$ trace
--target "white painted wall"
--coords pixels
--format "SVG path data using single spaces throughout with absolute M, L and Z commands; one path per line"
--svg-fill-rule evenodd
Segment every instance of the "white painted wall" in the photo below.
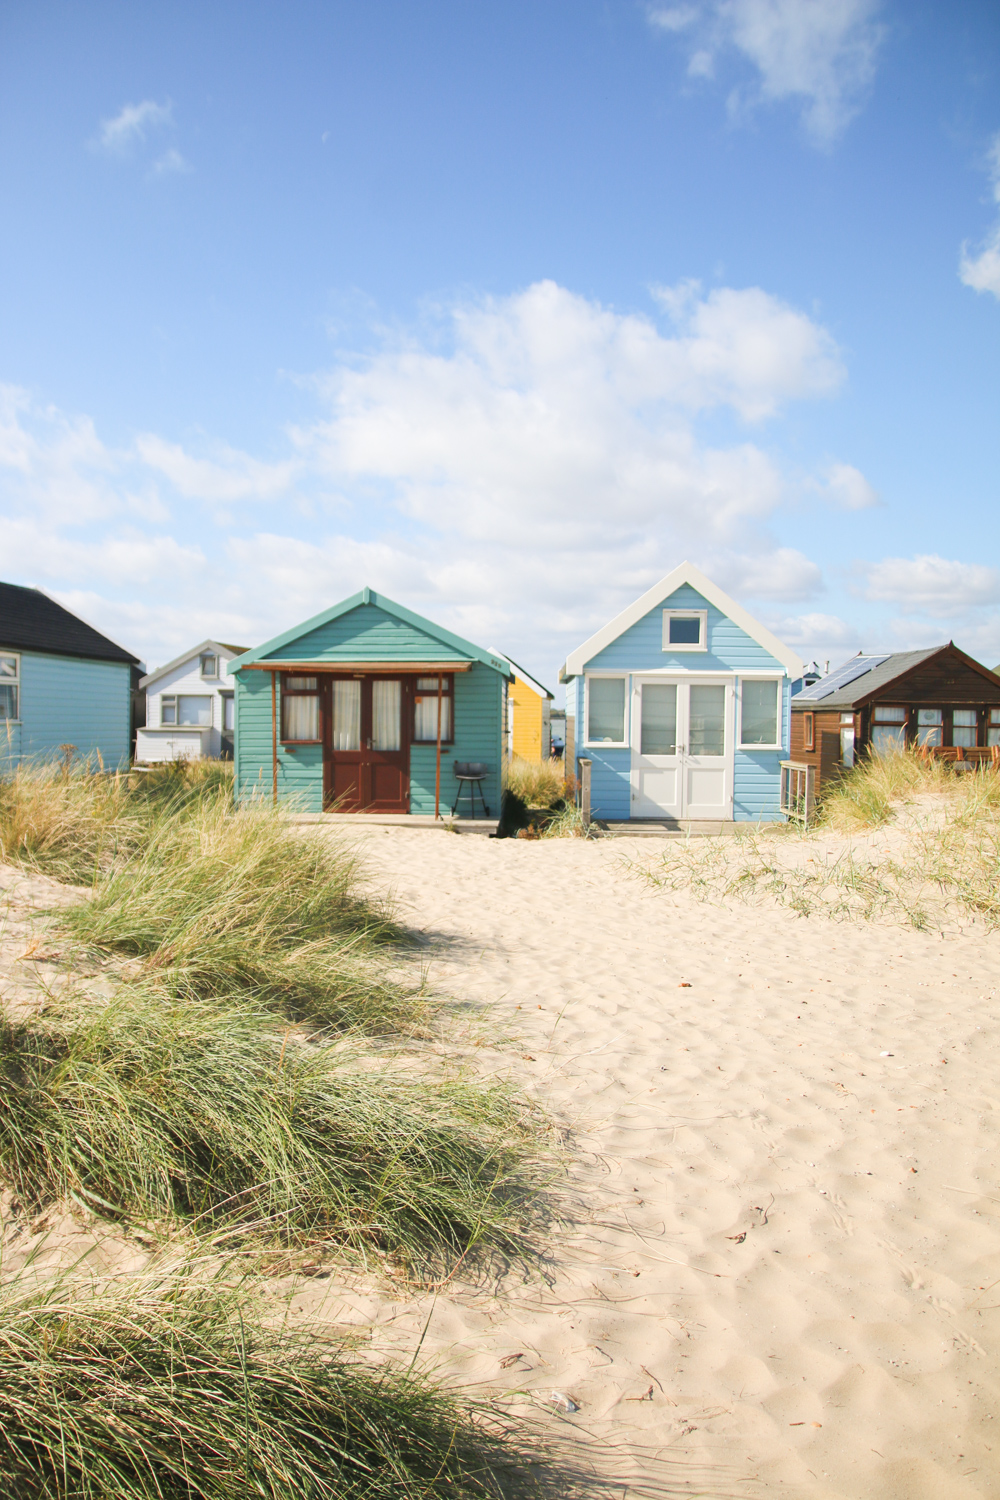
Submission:
M 146 694 L 146 727 L 137 733 L 136 761 L 146 763 L 202 756 L 218 758 L 222 750 L 223 710 L 223 693 L 231 694 L 236 684 L 227 675 L 229 662 L 235 658 L 235 653 L 220 652 L 218 656 L 218 676 L 204 679 L 201 674 L 201 652 L 195 652 L 148 688 Z M 188 725 L 163 725 L 161 700 L 165 696 L 184 694 L 208 697 L 211 701 L 211 725 L 201 730 Z

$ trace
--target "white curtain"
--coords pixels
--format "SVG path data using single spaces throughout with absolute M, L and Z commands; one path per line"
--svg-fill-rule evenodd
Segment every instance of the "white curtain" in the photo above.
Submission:
M 437 742 L 437 724 L 438 698 L 436 690 L 433 694 L 419 693 L 416 699 L 415 726 L 415 738 L 417 742 Z M 444 694 L 441 699 L 441 737 L 444 742 L 451 738 L 451 697 Z
M 284 717 L 284 739 L 291 741 L 315 741 L 319 739 L 319 723 L 318 696 L 286 696 L 283 701 Z
M 361 680 L 335 680 L 332 685 L 333 691 L 332 716 L 332 747 L 334 751 L 358 751 L 360 747 L 361 693 Z
M 375 679 L 372 685 L 372 749 L 379 751 L 398 751 L 401 747 L 401 685 L 399 681 Z

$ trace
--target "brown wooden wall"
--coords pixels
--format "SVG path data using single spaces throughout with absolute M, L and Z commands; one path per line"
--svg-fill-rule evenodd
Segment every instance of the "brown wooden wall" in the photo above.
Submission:
M 880 690 L 870 702 L 946 708 L 951 707 L 1000 706 L 1000 684 L 972 669 L 957 651 L 947 648 L 935 656 L 918 665 Z
M 841 772 L 840 749 L 841 711 L 812 710 L 814 721 L 814 750 L 805 750 L 805 712 L 793 711 L 791 717 L 790 759 L 815 767 L 815 788 L 817 792 L 822 784 Z

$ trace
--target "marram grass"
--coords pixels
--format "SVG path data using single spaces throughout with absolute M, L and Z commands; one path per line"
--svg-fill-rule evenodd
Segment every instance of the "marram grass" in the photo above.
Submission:
M 251 1229 L 268 1240 L 294 1244 L 324 1242 L 365 1256 L 373 1252 L 426 1277 L 471 1254 L 520 1253 L 539 1201 L 535 1120 L 505 1085 L 401 1074 L 397 1064 L 275 1030 L 269 1018 L 195 999 L 164 1004 L 161 995 L 141 987 L 123 987 L 106 1006 L 50 1011 L 25 1021 L 0 1017 L 0 1173 L 26 1208 L 65 1198 L 125 1221 L 188 1220 L 202 1232 Z
M 531 1458 L 508 1425 L 483 1406 L 476 1410 L 415 1374 L 363 1366 L 326 1338 L 278 1331 L 260 1315 L 267 1309 L 243 1287 L 177 1273 L 97 1289 L 62 1279 L 41 1287 L 23 1281 L 0 1290 L 0 1500 L 340 1500 L 471 1500 L 535 1492 Z
M 256 805 L 235 811 L 228 796 L 214 796 L 159 815 L 142 846 L 113 869 L 87 902 L 66 911 L 64 921 L 81 941 L 98 949 L 144 958 L 149 973 L 177 996 L 218 996 L 271 1008 L 295 1020 L 379 1030 L 413 1023 L 428 1014 L 428 1003 L 387 973 L 386 941 L 400 937 L 382 903 L 358 894 L 358 868 L 352 854 L 328 836 L 287 826 L 272 809 Z

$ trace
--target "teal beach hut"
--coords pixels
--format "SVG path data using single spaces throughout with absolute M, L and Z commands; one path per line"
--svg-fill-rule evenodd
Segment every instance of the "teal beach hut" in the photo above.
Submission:
M 475 762 L 485 771 L 480 789 L 491 812 L 498 812 L 501 790 L 502 737 L 510 672 L 508 662 L 367 588 L 234 660 L 228 670 L 235 679 L 235 793 L 241 801 L 258 795 L 294 804 L 302 812 L 320 812 L 335 807 L 338 812 L 431 815 L 450 812 L 460 787 L 455 766 Z

